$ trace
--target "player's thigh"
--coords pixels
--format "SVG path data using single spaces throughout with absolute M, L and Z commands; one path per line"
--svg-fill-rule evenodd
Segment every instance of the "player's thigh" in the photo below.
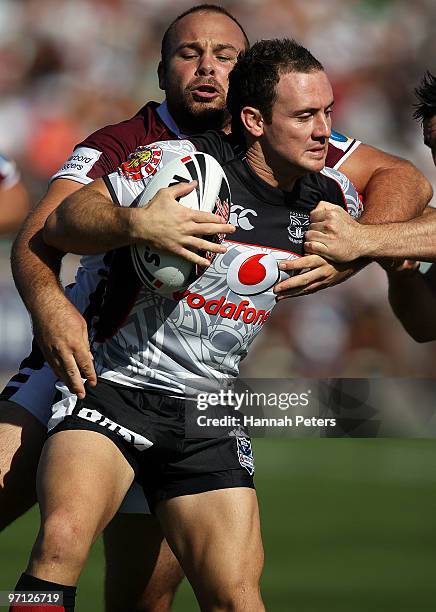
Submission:
M 101 531 L 117 510 L 134 477 L 134 472 L 132 467 L 116 444 L 107 437 L 94 431 L 79 430 L 59 430 L 47 440 L 42 452 L 37 475 L 37 489 L 42 518 L 47 521 L 50 516 L 58 514 L 61 518 L 65 515 L 73 517 L 77 525 L 83 520 L 87 527 L 81 530 L 82 534 Z
M 51 407 L 55 393 L 55 376 L 49 367 L 44 363 L 44 359 L 35 342 L 31 352 L 21 364 L 19 372 L 11 378 L 0 395 L 0 496 L 0 526 L 4 526 L 25 512 L 36 501 L 35 476 L 41 450 L 46 438 L 46 426 L 51 414 Z
M 11 401 L 4 400 L 0 402 L 0 529 L 6 526 L 30 508 L 36 502 L 35 478 L 40 454 L 46 438 L 46 429 L 39 420 L 23 407 Z
M 4 487 L 7 476 L 14 476 L 13 470 L 23 469 L 27 464 L 27 468 L 37 467 L 40 454 L 46 438 L 46 429 L 40 421 L 26 409 L 13 401 L 5 400 L 0 400 L 0 482 Z M 26 477 L 25 473 L 21 474 Z
M 179 563 L 164 538 L 158 521 L 152 515 L 117 513 L 104 531 L 104 543 L 106 562 L 105 591 L 106 612 L 123 612 L 127 609 L 132 610 L 146 610 L 164 612 L 170 609 L 176 590 L 184 575 Z
M 92 431 L 66 429 L 53 434 L 47 441 L 41 454 L 37 477 L 37 492 L 41 515 L 40 529 L 32 551 L 27 571 L 34 576 L 62 584 L 76 584 L 93 542 L 112 517 L 129 486 L 133 477 L 133 470 L 117 446 L 107 437 Z
M 258 505 L 255 490 L 247 487 L 236 487 L 177 497 L 159 503 L 156 512 L 168 541 L 178 557 L 187 575 L 197 591 L 206 589 L 213 592 L 230 587 L 246 584 L 250 588 L 257 588 L 263 566 L 263 547 L 261 537 Z

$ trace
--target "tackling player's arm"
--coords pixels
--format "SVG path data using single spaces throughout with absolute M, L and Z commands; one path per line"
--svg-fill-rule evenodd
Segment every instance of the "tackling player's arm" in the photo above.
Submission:
M 365 209 L 360 219 L 361 223 L 370 224 L 405 221 L 420 215 L 432 197 L 433 191 L 430 183 L 422 173 L 409 161 L 384 152 L 378 149 L 362 143 L 341 165 L 340 169 L 352 182 L 359 193 L 363 194 Z
M 66 249 L 58 249 L 45 243 L 42 236 L 44 225 L 48 217 L 65 198 L 83 186 L 79 177 L 75 180 L 60 176 L 50 184 L 47 194 L 31 212 L 16 239 L 12 249 L 11 264 L 16 286 L 31 316 L 34 335 L 47 361 L 54 371 L 67 385 L 71 391 L 80 397 L 84 396 L 83 374 L 91 385 L 97 381 L 89 348 L 87 325 L 80 313 L 66 297 L 59 279 L 61 261 Z M 167 249 L 205 264 L 206 262 L 181 244 L 182 234 L 173 235 L 173 242 L 166 242 Z M 156 220 L 152 227 L 165 238 L 166 226 L 170 219 L 157 210 Z M 90 213 L 91 198 L 82 218 L 91 223 L 94 215 Z M 192 244 L 201 239 L 196 236 L 191 236 Z M 220 232 L 220 225 L 216 223 L 214 233 Z M 107 159 L 100 169 L 109 167 Z
M 218 233 L 229 233 L 236 229 L 232 225 L 223 223 L 221 218 L 216 215 L 202 211 L 195 211 L 179 205 L 177 200 L 191 192 L 196 186 L 196 182 L 183 183 L 159 190 L 146 206 L 141 208 L 116 206 L 103 179 L 98 179 L 70 196 L 52 213 L 45 224 L 44 239 L 48 245 L 64 251 L 85 255 L 98 254 L 106 251 L 144 241 L 158 249 L 170 251 L 194 263 L 207 267 L 210 261 L 196 253 L 195 250 L 204 250 L 220 253 L 225 252 L 225 246 L 204 240 L 201 236 L 214 235 Z M 90 205 L 94 214 L 89 215 Z
M 363 224 L 372 224 L 405 221 L 420 215 L 432 197 L 432 186 L 419 170 L 410 162 L 365 144 L 360 144 L 340 166 L 340 170 L 350 179 L 359 193 L 363 194 L 365 207 L 359 222 Z M 355 257 L 338 260 L 342 262 L 353 262 L 348 264 L 324 260 L 324 253 L 308 248 L 306 243 L 305 247 L 310 259 L 294 261 L 295 271 L 311 268 L 310 272 L 299 274 L 280 284 L 277 291 L 280 297 L 290 297 L 313 292 L 343 282 L 359 271 L 367 264 L 369 260 L 359 260 Z M 316 254 L 317 258 L 312 257 Z
M 82 316 L 66 297 L 59 280 L 60 267 L 63 253 L 45 244 L 42 237 L 42 230 L 47 217 L 65 197 L 81 186 L 75 180 L 59 179 L 51 184 L 46 195 L 31 212 L 24 223 L 15 241 L 12 249 L 11 264 L 16 286 L 31 316 L 35 337 L 47 361 L 57 375 L 66 382 L 72 392 L 83 398 L 84 390 L 81 373 L 93 384 L 96 379 L 92 360 L 89 350 L 87 327 Z
M 43 242 L 42 231 L 47 217 L 66 197 L 96 176 L 101 176 L 110 171 L 125 159 L 126 151 L 134 149 L 133 131 L 125 130 L 124 123 L 113 126 L 108 126 L 97 131 L 76 147 L 61 169 L 55 174 L 46 194 L 30 213 L 17 237 L 12 249 L 11 264 L 16 286 L 31 316 L 35 338 L 47 361 L 54 371 L 68 386 L 71 391 L 83 397 L 84 389 L 81 374 L 87 377 L 91 385 L 95 380 L 95 373 L 89 349 L 87 327 L 82 315 L 67 298 L 59 280 L 59 274 L 63 253 Z M 81 160 L 75 159 L 76 154 Z
M 69 196 L 48 216 L 43 229 L 43 239 L 47 245 L 65 253 L 88 255 L 103 253 L 110 250 L 130 244 L 132 209 L 119 207 L 114 204 L 105 183 L 102 179 L 97 179 Z
M 436 210 L 429 208 L 420 216 L 405 222 L 379 224 L 381 225 L 363 225 L 355 221 L 341 209 L 327 203 L 320 203 L 310 215 L 311 223 L 305 237 L 305 249 L 309 252 L 339 262 L 349 262 L 361 257 L 366 257 L 371 259 L 394 258 L 420 259 L 426 261 L 436 261 L 436 246 L 434 240 L 434 236 L 436 232 Z

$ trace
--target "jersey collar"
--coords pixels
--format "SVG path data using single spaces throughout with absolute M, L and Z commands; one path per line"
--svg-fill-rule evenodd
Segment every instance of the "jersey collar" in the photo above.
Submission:
M 167 101 L 165 99 L 158 107 L 156 110 L 159 116 L 162 121 L 170 131 L 174 133 L 176 137 L 182 139 L 187 137 L 183 134 L 181 132 L 170 113 L 168 109 Z

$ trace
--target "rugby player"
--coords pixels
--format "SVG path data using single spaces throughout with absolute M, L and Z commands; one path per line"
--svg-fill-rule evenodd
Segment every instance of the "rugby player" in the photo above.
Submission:
M 201 5 L 190 10 L 169 27 L 162 40 L 162 61 L 158 68 L 161 88 L 169 91 L 164 104 L 149 103 L 132 119 L 98 131 L 78 146 L 50 185 L 47 195 L 34 210 L 15 245 L 13 260 L 15 277 L 25 303 L 32 313 L 33 329 L 45 355 L 59 376 L 67 380 L 74 391 L 83 392 L 82 378 L 76 375 L 76 362 L 92 384 L 94 373 L 90 358 L 86 323 L 78 311 L 92 316 L 93 301 L 100 279 L 97 269 L 90 285 L 83 293 L 76 288 L 66 292 L 76 307 L 66 300 L 58 281 L 61 253 L 42 244 L 41 230 L 48 215 L 66 196 L 84 184 L 117 168 L 137 147 L 161 139 L 179 137 L 181 132 L 173 117 L 177 119 L 183 131 L 189 132 L 189 126 L 220 128 L 228 125 L 229 117 L 225 105 L 228 73 L 234 65 L 238 52 L 249 46 L 246 34 L 238 22 L 221 7 Z M 55 377 L 35 342 L 32 353 L 21 365 L 21 370 L 6 387 L 0 409 L 0 527 L 4 527 L 35 503 L 35 474 L 53 401 Z M 163 539 L 158 525 L 152 517 L 135 514 L 148 509 L 141 491 L 131 496 L 123 509 L 130 515 L 115 518 L 104 534 L 107 567 L 105 585 L 107 610 L 143 609 L 164 611 L 169 608 L 176 587 L 182 576 L 179 565 Z M 215 222 L 218 234 L 222 229 L 219 218 L 202 213 L 180 217 L 181 207 L 174 201 L 158 211 L 153 227 L 155 234 L 150 241 L 201 263 L 208 263 L 184 247 L 185 241 L 192 237 L 184 228 L 187 221 L 194 220 L 201 235 L 205 234 L 202 222 Z M 135 545 L 127 548 L 124 543 L 134 532 Z M 25 287 L 29 273 L 32 277 L 30 293 Z M 213 252 L 217 247 L 210 242 L 208 249 Z M 337 157 L 344 152 L 338 148 Z
M 15 163 L 6 157 L 0 154 L 0 237 L 13 235 L 18 231 L 24 220 L 29 210 L 29 198 L 26 189 L 21 181 L 19 173 Z
M 110 252 L 95 256 L 92 266 L 105 270 L 104 300 L 92 320 L 91 336 L 98 381 L 81 399 L 65 390 L 64 399 L 55 404 L 50 426 L 51 434 L 43 449 L 38 476 L 38 494 L 42 517 L 40 530 L 27 570 L 17 584 L 16 591 L 48 590 L 64 592 L 70 611 L 74 606 L 74 588 L 93 541 L 112 518 L 135 476 L 144 488 L 165 535 L 191 583 L 202 610 L 264 611 L 259 588 L 263 557 L 257 502 L 253 482 L 254 466 L 250 441 L 244 433 L 232 431 L 213 438 L 185 438 L 185 413 L 191 404 L 185 393 L 188 379 L 227 380 L 237 376 L 239 363 L 277 301 L 273 290 L 283 261 L 303 254 L 303 236 L 292 231 L 303 226 L 310 210 L 321 200 L 334 202 L 356 216 L 360 213 L 360 198 L 351 183 L 337 171 L 324 168 L 330 134 L 333 91 L 322 65 L 305 49 L 289 39 L 258 42 L 240 58 L 230 76 L 228 104 L 234 120 L 233 139 L 211 132 L 182 141 L 161 141 L 148 146 L 149 156 L 143 159 L 144 148 L 118 171 L 85 187 L 70 196 L 47 220 L 44 236 L 50 246 L 81 251 L 82 239 L 92 235 L 97 254 L 103 247 Z M 213 154 L 222 165 L 230 185 L 233 205 L 255 210 L 257 223 L 252 230 L 223 225 L 224 232 L 233 231 L 230 239 L 205 272 L 185 292 L 165 298 L 143 287 L 135 274 L 128 246 L 148 236 L 143 220 L 146 209 L 131 207 L 156 172 L 175 156 L 186 158 L 196 150 Z M 266 273 L 263 278 L 244 285 L 242 270 L 261 261 Z M 212 312 L 208 300 L 222 296 L 223 308 Z M 156 168 L 150 167 L 149 158 L 161 160 Z M 81 271 L 77 281 L 79 285 L 87 271 Z M 90 220 L 87 213 L 89 205 L 94 210 Z M 196 325 L 192 324 L 194 308 Z
M 365 226 L 356 223 L 346 215 L 327 204 L 322 204 L 312 213 L 310 229 L 306 234 L 306 250 L 342 262 L 349 261 L 359 257 L 390 258 L 381 263 L 388 274 L 390 303 L 394 312 L 406 330 L 416 341 L 423 342 L 436 340 L 436 323 L 434 314 L 436 309 L 436 266 L 432 265 L 425 274 L 420 273 L 418 260 L 436 262 L 436 211 L 430 207 L 419 217 L 403 223 L 383 224 L 376 226 Z M 430 148 L 433 159 L 436 166 L 436 77 L 428 72 L 423 78 L 419 87 L 415 90 L 417 101 L 414 117 L 421 122 L 425 144 Z
M 41 230 L 48 215 L 69 194 L 90 181 L 114 170 L 139 145 L 145 145 L 159 138 L 179 137 L 181 133 L 189 133 L 193 126 L 229 128 L 224 95 L 227 89 L 227 74 L 233 66 L 238 51 L 247 46 L 246 36 L 239 24 L 227 13 L 217 6 L 199 5 L 175 20 L 164 35 L 159 73 L 160 84 L 167 94 L 167 101 L 160 105 L 149 103 L 131 120 L 100 130 L 83 141 L 55 177 L 45 197 L 32 212 L 15 244 L 13 262 L 16 283 L 32 318 L 35 335 L 48 362 L 73 391 L 83 396 L 84 390 L 80 373 L 86 376 L 90 384 L 96 379 L 89 351 L 86 324 L 79 312 L 85 310 L 90 314 L 90 298 L 99 280 L 97 273 L 85 296 L 76 294 L 76 308 L 65 298 L 58 280 L 61 253 L 42 244 Z M 34 478 L 52 402 L 54 377 L 37 346 L 23 363 L 20 371 L 6 388 L 0 410 L 0 471 L 1 481 L 0 526 L 5 526 L 35 502 Z M 351 139 L 336 135 L 329 143 L 327 165 L 341 168 L 365 196 L 364 222 L 407 219 L 420 213 L 431 193 L 428 181 L 409 163 Z M 105 533 L 106 549 L 112 548 L 119 533 L 118 554 L 111 554 L 107 584 L 111 601 L 116 600 L 124 581 L 145 581 L 147 574 L 152 575 L 157 585 L 155 589 L 150 586 L 145 598 L 149 607 L 181 577 L 177 569 L 172 580 L 170 569 L 176 567 L 166 548 L 165 561 L 154 570 L 154 562 L 160 543 L 154 520 L 132 515 L 118 516 Z M 149 240 L 195 261 L 198 256 L 185 248 L 195 236 L 186 231 L 186 223 L 195 219 L 167 198 L 153 227 L 157 234 Z M 127 556 L 125 544 L 128 528 L 135 524 L 135 541 L 149 541 L 149 548 L 137 546 L 137 554 L 149 554 L 151 561 L 143 575 L 132 570 L 135 559 L 131 548 Z M 317 273 L 326 277 L 321 284 L 333 282 L 349 273 L 327 265 Z M 305 275 L 286 281 L 283 290 L 305 291 L 304 287 L 296 287 L 291 283 L 302 283 Z M 200 221 L 211 217 L 195 217 L 199 234 L 203 233 Z

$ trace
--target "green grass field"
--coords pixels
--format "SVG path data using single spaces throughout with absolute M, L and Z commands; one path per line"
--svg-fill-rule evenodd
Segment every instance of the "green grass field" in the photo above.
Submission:
M 278 612 L 413 612 L 435 611 L 436 605 L 436 441 L 424 440 L 277 439 L 255 441 L 257 468 L 257 486 L 261 509 L 266 560 L 263 581 L 263 593 L 267 610 Z M 37 528 L 38 512 L 33 510 L 0 536 L 0 590 L 11 589 L 24 565 Z M 80 612 L 98 612 L 102 610 L 102 584 L 103 564 L 101 546 L 98 542 L 81 578 L 76 609 Z M 191 612 L 198 610 L 187 583 L 180 588 L 174 607 L 175 612 Z

